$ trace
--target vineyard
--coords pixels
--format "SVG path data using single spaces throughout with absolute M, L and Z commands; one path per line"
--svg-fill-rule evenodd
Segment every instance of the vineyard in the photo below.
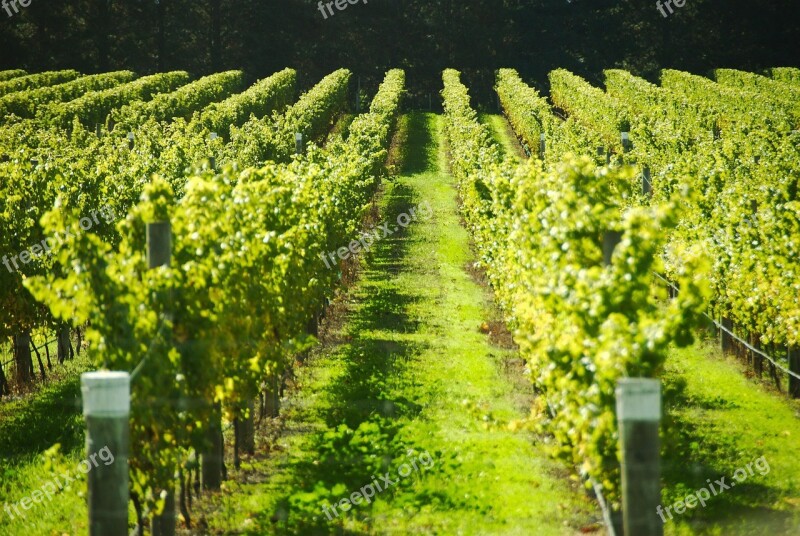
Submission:
M 707 77 L 665 68 L 658 83 L 612 68 L 597 85 L 563 68 L 550 71 L 548 87 L 536 88 L 512 68 L 494 72 L 493 106 L 477 102 L 463 73 L 447 68 L 441 75 L 440 113 L 412 105 L 405 70 L 392 68 L 373 87 L 344 67 L 316 81 L 289 67 L 256 81 L 238 69 L 195 78 L 183 70 L 142 76 L 128 70 L 103 73 L 0 71 L 0 535 L 345 534 L 796 534 L 800 525 L 800 486 L 795 453 L 800 423 L 800 69 L 786 67 L 759 73 L 719 68 Z

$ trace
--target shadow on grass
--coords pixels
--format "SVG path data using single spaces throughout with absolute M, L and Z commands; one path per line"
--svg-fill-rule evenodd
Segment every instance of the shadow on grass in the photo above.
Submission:
M 669 497 L 668 501 L 677 501 L 704 488 L 710 492 L 712 484 L 718 493 L 712 493 L 705 506 L 686 510 L 685 514 L 673 516 L 675 521 L 689 524 L 697 534 L 715 533 L 721 529 L 724 534 L 748 535 L 796 533 L 798 517 L 791 512 L 768 508 L 751 504 L 755 497 L 762 504 L 777 504 L 781 498 L 779 491 L 768 486 L 746 480 L 736 483 L 732 473 L 755 460 L 743 457 L 742 447 L 734 436 L 705 432 L 698 427 L 691 415 L 711 411 L 724 411 L 738 408 L 736 401 L 721 395 L 689 398 L 686 393 L 686 380 L 679 376 L 666 375 L 663 379 L 665 406 L 664 427 L 668 432 L 662 440 L 662 480 L 666 489 L 679 490 L 680 496 Z M 727 490 L 715 483 L 723 477 L 725 485 L 736 484 Z M 755 477 L 761 473 L 754 467 Z M 665 502 L 663 506 L 672 506 L 672 502 Z M 666 514 L 667 522 L 672 522 Z
M 4 405 L 0 414 L 0 465 L 11 464 L 22 461 L 51 447 L 59 442 L 63 453 L 82 446 L 84 438 L 84 427 L 80 409 L 80 381 L 77 376 L 45 387 L 30 399 Z
M 323 513 L 322 506 L 336 503 L 391 471 L 409 447 L 414 447 L 398 436 L 402 422 L 415 418 L 423 408 L 415 402 L 397 394 L 395 383 L 408 361 L 425 349 L 418 342 L 410 343 L 403 340 L 403 335 L 416 332 L 420 323 L 409 314 L 409 309 L 420 299 L 411 288 L 403 288 L 398 283 L 398 275 L 408 267 L 409 232 L 413 232 L 414 221 L 406 228 L 397 224 L 399 215 L 409 213 L 417 197 L 414 189 L 397 181 L 387 188 L 381 222 L 387 223 L 392 233 L 376 242 L 369 254 L 356 295 L 356 303 L 349 312 L 345 329 L 350 337 L 350 343 L 323 350 L 323 365 L 342 369 L 324 388 L 326 405 L 316 410 L 316 419 L 326 425 L 315 432 L 310 441 L 312 453 L 291 466 L 292 481 L 273 512 L 262 512 L 259 521 L 261 526 L 271 526 L 276 534 L 363 534 L 360 529 L 344 529 L 340 519 L 345 516 L 356 519 L 358 527 L 369 527 L 371 506 L 363 503 L 342 516 L 329 520 Z M 436 154 L 430 118 L 422 114 L 413 114 L 409 119 L 409 133 L 404 172 L 411 173 L 431 169 Z M 393 491 L 384 490 L 381 498 L 387 499 Z
M 408 125 L 409 133 L 403 161 L 401 167 L 402 173 L 407 175 L 432 171 L 436 168 L 436 145 L 433 139 L 432 124 L 435 115 L 416 112 L 408 115 Z

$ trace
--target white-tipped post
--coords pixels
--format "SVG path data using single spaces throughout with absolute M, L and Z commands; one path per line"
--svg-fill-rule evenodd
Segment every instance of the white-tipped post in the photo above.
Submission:
M 659 443 L 659 426 L 661 418 L 661 380 L 646 378 L 623 378 L 618 381 L 616 391 L 616 405 L 622 458 L 621 462 L 623 525 L 625 535 L 636 535 L 661 536 L 663 532 L 663 523 L 657 512 L 661 499 Z
M 630 139 L 629 132 L 621 132 L 621 141 L 623 149 L 623 152 L 628 152 L 631 148 L 631 144 Z
M 81 375 L 81 387 L 83 402 L 83 413 L 87 424 L 86 447 L 88 459 L 84 461 L 89 468 L 87 475 L 88 486 L 89 536 L 126 536 L 128 532 L 128 512 L 129 492 L 128 469 L 129 444 L 130 376 L 127 372 L 89 372 Z M 101 453 L 102 462 L 97 463 L 97 453 Z

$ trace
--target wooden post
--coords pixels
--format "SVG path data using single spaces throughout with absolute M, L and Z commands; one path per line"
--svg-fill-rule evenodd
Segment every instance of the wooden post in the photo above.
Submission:
M 301 133 L 295 133 L 296 150 L 296 154 L 301 155 L 299 154 L 303 154 L 304 149 L 303 144 L 303 134 Z
M 543 161 L 545 156 L 546 142 L 545 135 L 544 133 L 540 133 L 540 145 L 539 149 L 540 157 Z
M 171 254 L 171 224 L 168 222 L 158 222 L 148 223 L 146 227 L 147 258 L 148 266 L 151 269 L 163 266 L 169 266 Z
M 242 422 L 242 448 L 248 455 L 253 455 L 255 451 L 255 422 L 254 418 L 255 410 L 255 404 L 252 399 L 248 402 L 247 407 L 248 413 L 246 418 Z
M 750 343 L 755 351 L 751 351 L 753 359 L 754 369 L 760 379 L 762 379 L 764 358 L 759 352 L 763 349 L 760 340 L 760 336 L 754 333 L 751 333 L 750 338 Z
M 99 138 L 100 138 L 102 134 L 101 129 L 101 125 L 100 123 L 96 123 L 95 129 L 96 137 Z
M 631 149 L 631 145 L 630 141 L 629 132 L 621 132 L 621 141 L 623 149 L 623 152 L 626 153 Z
M 644 535 L 651 536 L 662 536 L 664 524 L 657 513 L 661 500 L 659 444 L 659 425 L 661 417 L 661 385 L 659 379 L 639 378 L 622 378 L 617 383 L 616 402 L 620 441 L 623 520 L 624 534 L 632 536 Z
M 70 358 L 70 331 L 69 327 L 65 325 L 60 328 L 57 333 L 57 359 L 60 365 Z
M 789 369 L 792 373 L 800 375 L 800 347 L 795 346 L 788 348 L 788 359 Z M 791 398 L 800 398 L 800 380 L 790 375 L 789 380 L 789 389 L 788 391 Z
M 14 349 L 14 360 L 16 368 L 16 380 L 19 385 L 25 385 L 31 382 L 34 378 L 33 366 L 31 350 L 31 336 L 30 331 L 26 329 L 13 337 Z
M 720 347 L 723 354 L 728 353 L 732 350 L 733 343 L 732 345 L 733 340 L 729 332 L 732 332 L 733 328 L 733 324 L 731 319 L 727 317 L 723 317 L 720 322 L 721 327 L 725 329 L 720 329 Z
M 81 374 L 81 386 L 83 402 L 83 412 L 87 425 L 86 446 L 87 458 L 84 462 L 89 468 L 87 475 L 88 490 L 89 536 L 128 536 L 128 524 L 129 483 L 128 478 L 130 391 L 130 375 L 126 372 L 116 372 L 100 371 Z M 102 463 L 91 463 L 88 457 L 104 450 L 108 450 L 114 457 L 106 456 Z
M 214 156 L 209 156 L 209 167 L 212 171 L 216 171 L 216 160 Z M 212 142 L 218 138 L 218 134 L 215 132 L 211 132 L 209 136 L 210 141 L 212 141 Z
M 148 269 L 152 269 L 163 266 L 169 266 L 171 261 L 171 222 L 154 222 L 146 224 L 146 240 Z M 154 515 L 151 521 L 151 533 L 155 536 L 174 536 L 176 532 L 175 495 L 174 485 L 169 487 L 166 494 L 164 508 L 161 514 Z M 171 313 L 169 304 L 167 300 L 167 315 Z M 167 333 L 165 337 L 171 337 Z M 168 300 L 169 296 L 163 298 Z
M 5 375 L 3 368 L 3 363 L 0 362 L 0 399 L 7 394 L 10 394 L 10 392 Z
M 134 149 L 134 133 L 132 132 L 128 132 L 127 137 L 130 151 Z
M 174 487 L 171 487 L 167 492 L 165 499 L 164 508 L 162 514 L 158 515 L 154 515 L 151 521 L 151 532 L 152 536 L 175 536 L 176 532 L 176 523 L 175 494 Z
M 274 375 L 267 380 L 266 385 L 267 386 L 265 394 L 265 413 L 267 417 L 274 418 L 279 416 L 280 408 L 280 376 Z
M 616 247 L 620 242 L 622 237 L 622 233 L 618 231 L 606 231 L 603 236 L 603 265 L 610 266 L 613 253 Z
M 651 174 L 649 166 L 645 165 L 643 168 L 642 181 L 642 192 L 644 196 L 652 197 L 652 185 Z
M 223 450 L 223 436 L 221 424 L 221 408 L 219 402 L 213 405 L 212 415 L 209 421 L 206 436 L 206 440 L 208 444 L 207 450 L 202 455 L 202 474 L 203 488 L 209 490 L 220 490 L 222 480 Z
M 214 156 L 209 156 L 209 167 L 212 171 L 216 171 L 216 160 Z M 209 136 L 210 141 L 212 142 L 218 138 L 218 134 L 215 132 L 211 132 Z

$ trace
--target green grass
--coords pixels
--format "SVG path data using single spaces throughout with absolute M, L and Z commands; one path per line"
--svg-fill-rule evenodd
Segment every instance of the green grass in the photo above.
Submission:
M 342 113 L 337 118 L 330 132 L 326 138 L 326 142 L 334 139 L 337 137 L 346 137 L 348 133 L 351 124 L 357 116 L 356 114 Z
M 75 468 L 84 455 L 84 424 L 80 409 L 79 374 L 90 367 L 85 355 L 59 366 L 55 379 L 30 396 L 0 405 L 0 536 L 28 534 L 32 535 L 55 534 L 86 534 L 87 510 L 85 499 L 86 480 Z M 51 496 L 51 501 L 44 497 L 40 503 L 33 503 L 28 511 L 17 505 L 17 511 L 12 507 L 41 488 L 47 482 L 68 472 L 80 475 L 76 482 Z
M 506 119 L 502 115 L 490 114 L 479 114 L 479 121 L 489 127 L 492 137 L 494 141 L 500 149 L 503 155 L 509 155 L 515 157 L 521 161 L 525 159 L 525 155 L 521 146 L 517 140 L 511 134 L 512 131 Z
M 413 114 L 400 122 L 409 135 L 401 175 L 385 184 L 379 221 L 394 224 L 398 215 L 423 202 L 429 203 L 434 216 L 384 238 L 363 258 L 361 278 L 338 303 L 344 310 L 344 324 L 329 334 L 330 340 L 297 371 L 298 389 L 285 405 L 286 431 L 274 447 L 279 453 L 245 468 L 251 483 L 225 483 L 228 491 L 219 498 L 210 525 L 221 534 L 243 529 L 246 534 L 570 534 L 600 519 L 595 506 L 558 465 L 549 459 L 536 436 L 511 424 L 527 416 L 526 399 L 530 395 L 507 377 L 502 368 L 515 357 L 513 352 L 493 345 L 480 326 L 494 317 L 490 296 L 465 270 L 473 260 L 467 235 L 457 214 L 456 193 L 446 170 L 446 153 L 442 143 L 441 118 L 431 114 Z M 419 468 L 394 486 L 331 521 L 323 513 L 322 507 L 363 488 L 381 473 L 394 478 L 411 455 Z
M 718 535 L 741 534 L 796 534 L 800 525 L 800 475 L 797 471 L 798 463 L 797 446 L 800 439 L 800 404 L 747 378 L 745 367 L 732 357 L 722 357 L 716 347 L 707 342 L 672 352 L 666 364 L 663 380 L 668 409 L 666 424 L 676 434 L 665 440 L 663 463 L 664 485 L 663 504 L 668 505 L 696 490 L 724 476 L 726 484 L 732 482 L 734 472 L 764 455 L 770 471 L 760 471 L 753 467 L 754 475 L 711 498 L 706 507 L 689 510 L 666 524 L 666 534 L 711 534 Z

